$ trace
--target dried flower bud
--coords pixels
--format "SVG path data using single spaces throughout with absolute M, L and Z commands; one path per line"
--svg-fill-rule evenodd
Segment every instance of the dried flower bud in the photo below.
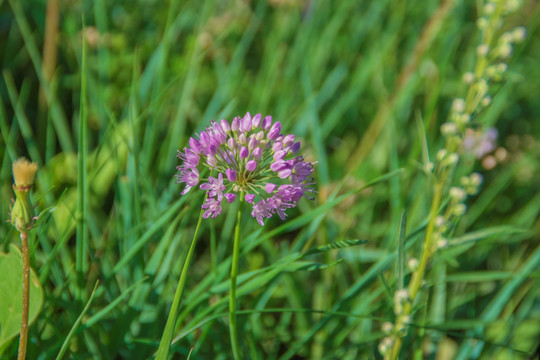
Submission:
M 13 206 L 10 210 L 11 219 L 10 221 L 15 228 L 20 232 L 27 231 L 32 228 L 34 221 L 34 208 L 30 198 L 29 192 L 34 182 L 34 178 L 38 168 L 37 164 L 29 161 L 23 158 L 20 158 L 14 162 L 12 167 L 14 180 L 13 188 L 16 198 L 16 200 Z

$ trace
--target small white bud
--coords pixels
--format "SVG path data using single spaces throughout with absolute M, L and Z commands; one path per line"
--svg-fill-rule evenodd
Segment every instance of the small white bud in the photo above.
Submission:
M 492 101 L 492 98 L 489 96 L 484 96 L 486 97 L 482 98 L 481 103 L 482 106 L 486 107 L 490 105 Z
M 482 44 L 477 47 L 476 52 L 478 56 L 486 56 L 488 54 L 489 50 L 489 49 L 488 45 L 484 44 Z
M 463 76 L 462 80 L 463 80 L 464 83 L 469 85 L 473 82 L 475 78 L 474 73 L 470 72 L 466 72 Z
M 392 347 L 394 343 L 394 340 L 390 337 L 385 337 L 381 342 L 378 347 L 378 349 L 381 355 L 385 356 Z
M 435 220 L 435 224 L 437 228 L 440 228 L 444 226 L 446 221 L 444 217 L 445 216 L 440 215 L 438 216 L 437 216 Z
M 464 113 L 460 115 L 460 120 L 459 118 L 460 123 L 465 124 L 469 123 L 471 116 L 471 115 L 467 113 Z
M 508 69 L 508 65 L 505 63 L 499 63 L 497 66 L 497 70 L 502 73 L 503 73 Z
M 449 194 L 451 198 L 459 202 L 464 200 L 466 196 L 466 194 L 464 190 L 462 188 L 458 187 L 451 187 L 449 191 Z
M 441 132 L 444 136 L 448 136 L 455 135 L 458 131 L 458 129 L 455 123 L 448 122 L 441 124 Z
M 449 154 L 445 162 L 448 166 L 456 164 L 459 160 L 459 157 L 457 153 L 452 153 L 450 154 Z
M 502 34 L 500 38 L 500 41 L 504 43 L 511 43 L 513 41 L 513 37 L 512 33 L 508 32 L 506 32 Z
M 478 90 L 478 92 L 484 93 L 487 92 L 488 88 L 488 84 L 486 80 L 486 79 L 481 78 L 483 79 L 478 79 L 477 83 L 476 81 L 476 86 Z
M 483 176 L 480 174 L 475 172 L 470 175 L 470 180 L 473 185 L 477 186 L 481 184 L 483 180 Z
M 505 58 L 509 58 L 512 53 L 513 48 L 512 47 L 510 44 L 504 44 L 499 47 L 499 51 L 498 52 L 500 57 Z
M 408 268 L 412 271 L 416 271 L 418 269 L 419 265 L 419 261 L 415 258 L 410 258 L 412 259 L 409 259 L 407 264 Z
M 441 238 L 437 243 L 437 248 L 441 249 L 447 247 L 448 245 L 448 240 L 444 238 Z
M 522 42 L 525 39 L 527 35 L 527 31 L 525 27 L 520 26 L 520 27 L 515 28 L 512 32 L 512 36 L 514 41 L 520 43 L 518 42 Z
M 447 150 L 446 149 L 442 149 L 438 151 L 436 157 L 439 162 L 440 162 L 445 158 L 447 154 Z
M 467 208 L 465 204 L 461 203 L 457 204 L 456 204 L 453 209 L 453 214 L 456 216 L 463 216 L 466 212 Z
M 508 155 L 508 153 L 506 149 L 502 147 L 498 147 L 495 152 L 495 157 L 497 160 L 497 161 L 501 162 L 505 161 Z
M 494 4 L 490 2 L 484 6 L 484 13 L 487 15 L 491 15 L 495 10 L 495 4 Z
M 487 28 L 488 26 L 488 20 L 484 17 L 479 17 L 477 21 L 477 27 L 481 30 L 483 30 Z
M 381 327 L 381 328 L 383 332 L 384 333 L 388 335 L 392 333 L 394 325 L 390 322 L 384 322 Z
M 491 155 L 488 155 L 482 159 L 482 167 L 487 170 L 492 170 L 497 165 L 497 161 L 495 157 Z
M 464 100 L 460 98 L 455 98 L 452 104 L 452 110 L 456 112 L 457 113 L 462 113 L 464 110 L 465 112 L 465 102 Z

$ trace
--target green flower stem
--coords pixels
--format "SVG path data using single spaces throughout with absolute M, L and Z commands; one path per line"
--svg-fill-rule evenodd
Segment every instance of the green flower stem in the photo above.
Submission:
M 443 181 L 438 181 L 434 187 L 434 193 L 429 216 L 429 222 L 426 230 L 421 257 L 418 269 L 413 273 L 409 288 L 409 302 L 404 306 L 402 316 L 399 316 L 396 320 L 395 328 L 407 327 L 409 325 L 405 323 L 400 323 L 404 317 L 411 315 L 413 308 L 414 302 L 423 281 L 428 262 L 430 259 L 433 252 L 433 235 L 435 227 L 435 223 L 442 200 Z M 384 359 L 398 359 L 403 339 L 401 336 L 396 336 L 391 352 L 388 352 Z
M 236 318 L 236 287 L 238 268 L 239 249 L 240 233 L 244 195 L 243 190 L 240 195 L 235 232 L 231 270 L 231 282 L 229 308 L 229 321 L 231 345 L 234 359 L 238 360 L 240 358 L 238 342 Z
M 22 243 L 23 267 L 23 285 L 22 304 L 21 325 L 19 346 L 18 353 L 18 360 L 24 360 L 26 357 L 26 353 L 28 333 L 29 305 L 29 289 L 30 285 L 29 281 L 30 277 L 30 260 L 28 244 L 28 233 L 25 231 L 21 231 L 20 236 Z
M 167 360 L 168 358 L 170 347 L 172 341 L 179 312 L 179 308 L 183 291 L 187 277 L 189 267 L 196 245 L 198 234 L 203 217 L 204 210 L 202 208 L 198 221 L 193 238 L 184 263 L 173 301 L 164 331 L 160 341 L 156 356 L 156 360 Z M 203 204 L 206 200 L 206 195 L 203 202 Z

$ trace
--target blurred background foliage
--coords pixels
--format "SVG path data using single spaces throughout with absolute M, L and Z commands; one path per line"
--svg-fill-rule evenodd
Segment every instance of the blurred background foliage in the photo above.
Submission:
M 423 170 L 422 144 L 425 139 L 432 155 L 443 145 L 439 127 L 445 121 L 453 98 L 466 95 L 462 75 L 472 69 L 480 37 L 475 24 L 483 1 L 317 1 L 311 0 L 150 1 L 0 0 L 0 132 L 0 214 L 7 214 L 12 195 L 11 161 L 24 155 L 40 165 L 34 196 L 42 212 L 39 225 L 31 234 L 32 263 L 44 288 L 45 299 L 41 314 L 30 329 L 29 359 L 54 359 L 65 341 L 71 359 L 149 358 L 157 348 L 203 196 L 194 192 L 180 198 L 181 189 L 175 182 L 176 151 L 212 120 L 260 112 L 282 122 L 285 130 L 300 137 L 311 161 L 317 161 L 318 198 L 313 202 L 305 200 L 289 216 L 289 223 L 274 219 L 262 228 L 246 216 L 240 272 L 247 274 L 240 284 L 240 310 L 264 311 L 241 315 L 239 324 L 244 356 L 253 359 L 339 359 L 377 358 L 382 321 L 393 321 L 392 298 L 396 282 L 395 265 L 396 241 L 402 210 L 407 209 L 407 258 L 419 257 L 422 227 L 430 205 L 430 180 Z M 481 193 L 468 201 L 469 210 L 453 234 L 460 244 L 440 251 L 426 280 L 426 288 L 404 346 L 403 358 L 427 356 L 450 360 L 460 350 L 472 358 L 501 359 L 529 358 L 536 350 L 540 336 L 540 288 L 538 267 L 526 268 L 539 247 L 540 121 L 540 64 L 539 2 L 525 0 L 520 10 L 505 20 L 500 32 L 522 25 L 528 29 L 527 39 L 516 47 L 503 82 L 491 89 L 494 104 L 473 121 L 479 130 L 494 126 L 498 131 L 497 150 L 476 161 L 473 154 L 464 153 L 455 178 L 474 170 L 482 173 L 485 180 Z M 218 218 L 204 222 L 177 330 L 174 358 L 212 359 L 230 359 L 226 305 L 234 211 L 234 204 Z M 302 264 L 288 256 L 306 248 L 349 239 L 369 239 L 366 245 L 325 252 Z M 10 243 L 19 244 L 15 231 L 6 223 L 0 226 L 0 247 L 6 252 Z M 360 192 L 349 193 L 379 176 L 401 168 L 401 174 Z M 17 340 L 0 347 L 1 357 L 14 358 Z M 86 126 L 87 154 L 78 153 L 80 126 Z M 78 166 L 85 160 L 87 190 L 78 181 Z M 86 244 L 76 229 L 81 220 L 89 226 Z M 86 71 L 86 102 L 81 103 L 81 71 Z M 80 266 L 76 253 L 81 248 L 88 265 Z M 485 346 L 467 352 L 472 340 Z M 83 69 L 83 42 L 87 52 Z M 80 324 L 75 324 L 88 303 Z

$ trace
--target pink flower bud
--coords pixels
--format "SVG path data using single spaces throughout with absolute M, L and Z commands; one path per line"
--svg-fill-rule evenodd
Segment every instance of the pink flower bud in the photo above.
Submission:
M 272 118 L 271 116 L 267 116 L 262 120 L 262 124 L 261 126 L 264 131 L 268 131 L 266 130 L 270 129 L 272 122 Z
M 221 124 L 221 128 L 226 132 L 228 132 L 232 129 L 231 128 L 228 122 L 226 121 L 228 120 L 222 119 L 220 123 Z
M 268 133 L 267 138 L 270 140 L 276 139 L 278 137 L 281 130 L 281 124 L 278 120 L 278 122 L 274 123 L 270 129 Z
M 246 169 L 251 172 L 255 170 L 257 166 L 257 162 L 254 160 L 249 160 L 246 165 Z
M 267 183 L 265 186 L 265 190 L 267 193 L 271 193 L 275 190 L 276 186 L 275 184 L 271 183 Z
M 229 168 L 229 169 L 226 170 L 226 174 L 227 178 L 230 182 L 234 182 L 236 180 L 237 176 L 236 171 L 233 170 Z
M 291 146 L 289 145 L 293 144 L 295 137 L 293 134 L 291 134 L 284 137 L 283 142 L 284 146 Z
M 259 160 L 261 158 L 262 152 L 261 148 L 259 147 L 255 148 L 252 152 L 252 154 L 253 158 Z
M 249 155 L 249 151 L 247 147 L 243 146 L 242 147 L 240 151 L 240 158 L 243 159 L 247 158 Z
M 240 121 L 239 117 L 235 117 L 232 121 L 231 128 L 232 131 L 238 131 L 240 125 Z
M 257 114 L 253 117 L 252 122 L 252 128 L 253 130 L 260 126 L 261 121 L 262 117 L 262 115 L 261 114 Z

